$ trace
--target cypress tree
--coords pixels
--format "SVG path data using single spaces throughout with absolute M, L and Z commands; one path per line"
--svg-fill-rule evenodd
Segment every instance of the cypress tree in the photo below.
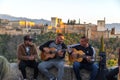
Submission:
M 100 48 L 99 52 L 105 52 L 104 45 L 104 39 L 102 35 L 100 44 Z

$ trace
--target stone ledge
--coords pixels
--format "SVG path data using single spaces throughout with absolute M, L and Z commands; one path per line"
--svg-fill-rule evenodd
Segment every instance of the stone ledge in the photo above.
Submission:
M 71 66 L 66 66 L 65 64 L 65 67 L 64 71 L 65 69 L 64 73 L 63 80 L 76 80 L 75 77 L 74 72 Z M 89 75 L 91 73 L 85 70 L 81 70 L 81 72 L 82 80 L 89 80 Z M 31 80 L 33 77 L 33 69 L 29 68 L 25 68 L 28 70 L 26 70 L 27 72 L 27 76 L 29 80 Z M 44 76 L 44 75 L 39 72 L 39 74 L 37 80 L 47 80 Z M 17 63 L 11 63 L 12 68 L 13 68 L 18 71 L 19 71 L 19 74 L 20 72 L 18 69 Z M 50 72 L 54 74 L 56 77 L 57 73 L 57 69 L 56 68 L 52 68 L 51 70 L 50 68 Z M 20 75 L 21 75 L 22 74 L 20 74 Z M 10 79 L 9 78 L 9 80 L 10 80 Z

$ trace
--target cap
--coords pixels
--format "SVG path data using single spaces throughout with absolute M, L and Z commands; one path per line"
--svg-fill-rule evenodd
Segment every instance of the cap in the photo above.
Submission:
M 25 35 L 27 36 L 24 36 L 24 41 L 28 40 L 31 41 L 34 39 L 29 35 Z

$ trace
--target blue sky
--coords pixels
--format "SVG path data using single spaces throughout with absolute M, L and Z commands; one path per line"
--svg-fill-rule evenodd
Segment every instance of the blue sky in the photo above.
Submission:
M 81 23 L 85 22 L 88 23 L 97 23 L 97 20 L 101 20 L 105 18 L 103 17 L 106 17 L 106 23 L 120 23 L 120 0 L 0 0 L 0 14 L 9 14 L 13 16 L 20 17 L 25 17 L 35 19 L 41 19 L 41 18 L 49 20 L 52 18 L 50 17 L 57 17 L 62 18 L 64 22 L 67 22 L 68 19 L 76 19 L 76 21 L 78 21 L 80 17 Z

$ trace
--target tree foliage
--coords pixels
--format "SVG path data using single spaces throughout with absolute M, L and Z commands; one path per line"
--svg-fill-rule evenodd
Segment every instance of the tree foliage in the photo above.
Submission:
M 104 45 L 104 39 L 102 35 L 100 45 L 100 51 L 98 52 L 105 52 Z

